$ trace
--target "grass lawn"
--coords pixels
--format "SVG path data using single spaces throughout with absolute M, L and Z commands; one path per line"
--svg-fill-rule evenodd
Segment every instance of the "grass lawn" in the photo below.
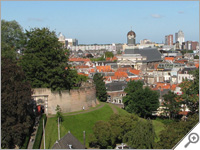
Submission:
M 160 140 L 159 136 L 161 131 L 165 129 L 165 125 L 161 122 L 156 120 L 152 120 L 154 128 L 155 128 L 155 132 L 157 136 L 157 139 L 154 141 L 157 142 Z
M 125 115 L 130 114 L 130 113 L 123 109 L 119 108 L 119 107 L 114 105 L 115 109 L 116 108 L 118 112 L 118 114 Z
M 83 141 L 83 131 L 86 131 L 86 146 L 88 149 L 89 145 L 88 140 L 90 138 L 89 134 L 93 133 L 93 127 L 96 122 L 100 120 L 104 120 L 107 121 L 113 113 L 113 112 L 110 106 L 106 103 L 105 102 L 102 108 L 86 113 L 69 116 L 64 116 L 64 120 L 61 125 L 61 138 L 65 135 L 70 131 L 81 143 L 85 143 Z M 47 121 L 45 129 L 46 134 L 45 138 L 46 144 L 46 149 L 51 149 L 54 144 L 57 139 L 58 141 L 58 131 L 56 117 L 51 117 L 53 118 L 47 118 Z M 154 125 L 156 134 L 158 138 L 154 141 L 158 142 L 160 139 L 159 137 L 160 131 L 164 130 L 164 126 L 166 126 L 161 122 L 156 120 L 152 120 Z M 118 113 L 124 115 L 129 114 L 131 114 L 126 111 L 116 106 L 113 106 L 117 109 Z M 43 146 L 43 142 L 42 140 L 41 149 L 45 148 Z
M 95 110 L 91 112 L 81 114 L 70 116 L 64 116 L 64 120 L 61 125 L 61 138 L 68 133 L 69 130 L 82 144 L 83 142 L 83 131 L 86 131 L 86 147 L 88 147 L 89 143 L 88 145 L 89 134 L 93 133 L 93 131 L 92 129 L 96 121 L 103 120 L 107 121 L 113 112 L 111 108 L 107 105 L 109 104 L 105 104 L 104 107 L 101 108 L 97 110 Z M 53 118 L 48 118 L 47 121 L 45 129 L 46 136 L 45 137 L 46 145 L 46 149 L 51 149 L 55 142 L 58 138 L 58 131 L 56 119 L 55 117 L 51 117 Z M 43 149 L 43 140 L 42 142 L 41 149 Z

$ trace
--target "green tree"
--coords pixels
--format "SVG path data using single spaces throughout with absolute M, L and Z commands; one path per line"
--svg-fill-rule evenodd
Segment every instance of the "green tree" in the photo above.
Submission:
M 103 76 L 101 74 L 97 73 L 96 73 L 93 78 L 94 82 L 96 86 L 96 95 L 99 100 L 105 102 L 107 101 L 107 94 L 105 84 L 103 80 Z
M 109 124 L 110 124 L 112 128 L 111 129 L 111 139 L 110 137 L 111 141 L 112 147 L 115 148 L 117 142 L 118 143 L 122 143 L 123 137 L 126 133 L 130 131 L 135 127 L 136 123 L 138 120 L 138 116 L 132 114 L 130 115 L 126 115 L 115 114 L 111 115 L 111 116 L 109 120 Z
M 114 57 L 114 54 L 111 52 L 105 52 L 105 57 L 107 58 L 110 57 L 108 58 L 113 57 Z
M 155 148 L 158 149 L 172 149 L 187 133 L 197 124 L 199 120 L 199 116 L 198 114 L 194 114 L 194 115 L 188 117 L 187 121 L 186 122 L 184 121 L 175 122 L 168 125 L 167 125 L 165 130 L 161 131 L 160 136 L 160 141 L 156 144 Z
M 56 114 L 56 118 L 59 118 L 59 122 L 63 122 L 64 120 L 62 113 L 62 111 L 59 105 L 57 105 L 55 110 L 57 113 Z M 56 121 L 58 121 L 57 119 Z
M 16 146 L 21 147 L 27 135 L 28 136 L 29 136 L 29 132 L 31 127 L 32 127 L 34 122 L 33 103 L 31 96 L 32 94 L 31 87 L 29 83 L 25 81 L 25 77 L 24 73 L 21 68 L 22 67 L 17 66 L 12 60 L 6 58 L 2 58 L 1 67 L 2 67 L 1 74 L 1 107 L 1 147 L 4 148 L 15 148 Z
M 111 127 L 109 123 L 104 121 L 98 121 L 95 125 L 93 129 L 96 140 L 97 138 L 98 143 L 98 147 L 105 149 L 106 147 L 111 145 L 110 139 L 111 131 Z
M 74 88 L 73 87 L 79 82 L 77 73 L 75 70 L 71 70 L 69 65 L 67 64 L 69 51 L 63 48 L 62 44 L 58 41 L 57 37 L 54 31 L 52 32 L 47 28 L 41 28 L 43 29 L 36 28 L 26 32 L 27 39 L 24 54 L 20 61 L 20 65 L 21 65 L 27 77 L 27 80 L 30 81 L 32 88 L 50 88 L 53 90 L 59 90 L 57 91 Z M 64 69 L 67 67 L 69 69 Z
M 180 100 L 179 98 L 178 100 L 178 96 L 173 92 L 169 91 L 168 94 L 163 95 L 164 99 L 163 106 L 164 112 L 169 115 L 169 119 L 172 118 L 172 119 L 176 117 L 178 114 L 181 108 L 181 104 L 182 104 Z
M 15 21 L 9 21 L 1 20 L 1 56 L 4 57 L 9 58 L 13 60 L 16 60 L 17 55 L 17 51 L 19 50 L 23 50 L 25 35 L 21 26 Z
M 142 120 L 138 121 L 135 127 L 124 136 L 123 142 L 129 144 L 127 145 L 134 149 L 152 149 L 154 147 L 155 143 L 154 141 L 156 137 L 155 131 L 151 120 Z
M 196 55 L 195 54 L 194 59 L 199 59 L 199 57 L 200 56 Z
M 181 87 L 181 90 L 183 94 L 181 96 L 183 100 L 183 103 L 186 104 L 192 114 L 200 112 L 199 111 L 199 69 L 196 69 L 196 70 L 192 72 L 194 79 L 195 80 L 190 81 L 186 80 L 182 82 L 179 86 Z
M 108 122 L 102 121 L 97 122 L 94 127 L 93 129 L 94 133 L 90 137 L 89 143 L 90 147 L 103 148 L 115 148 L 117 143 L 121 143 L 125 134 L 132 130 L 135 126 L 138 120 L 138 116 L 132 114 L 130 115 L 126 115 L 112 114 Z
M 124 97 L 123 98 L 123 102 L 125 106 L 125 110 L 126 110 L 131 113 L 135 113 L 142 117 L 146 118 L 147 116 L 151 116 L 153 111 L 156 111 L 159 106 L 159 102 L 158 97 L 159 99 L 159 95 L 156 91 L 152 91 L 149 87 L 145 87 L 143 90 L 143 83 L 140 81 L 134 81 L 134 80 L 129 82 L 127 87 L 125 88 L 125 92 L 128 94 Z

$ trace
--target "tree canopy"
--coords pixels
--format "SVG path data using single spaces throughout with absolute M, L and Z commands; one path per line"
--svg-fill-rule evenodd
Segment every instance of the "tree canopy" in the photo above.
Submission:
M 4 57 L 12 59 L 12 60 L 16 60 L 18 50 L 22 50 L 24 46 L 25 35 L 21 26 L 15 21 L 9 21 L 1 20 L 1 56 Z
M 168 94 L 163 95 L 164 99 L 163 106 L 164 111 L 169 117 L 170 118 L 175 118 L 178 114 L 181 108 L 181 105 L 182 103 L 179 96 L 173 92 L 169 91 Z
M 1 81 L 1 135 L 1 147 L 4 148 L 15 148 L 15 146 L 21 146 L 27 134 L 28 136 L 29 134 L 29 130 L 33 124 L 34 120 L 33 105 L 31 98 L 32 90 L 31 92 L 31 87 L 29 83 L 25 81 L 25 76 L 21 68 L 22 67 L 17 66 L 16 63 L 12 62 L 12 60 L 6 58 L 2 58 L 2 67 L 1 74 L 2 72 Z
M 117 143 L 121 143 L 125 134 L 130 131 L 134 128 L 136 123 L 138 120 L 138 116 L 134 115 L 123 115 L 113 114 L 107 122 L 105 121 L 97 121 L 93 129 L 94 132 L 95 133 L 90 136 L 90 140 L 89 141 L 90 147 L 103 148 L 109 148 L 107 147 L 115 148 L 115 147 Z
M 124 136 L 123 142 L 129 144 L 127 145 L 134 149 L 152 149 L 154 147 L 155 143 L 154 141 L 155 141 L 156 136 L 154 128 L 151 120 L 141 120 L 139 121 L 138 121 L 135 127 L 130 131 L 126 134 Z
M 194 79 L 195 80 L 189 80 L 191 81 L 187 80 L 183 81 L 179 86 L 181 87 L 181 90 L 183 94 L 181 96 L 183 100 L 183 103 L 186 104 L 192 114 L 200 112 L 199 111 L 199 69 L 196 69 L 196 70 L 192 72 Z
M 184 121 L 174 122 L 167 125 L 165 130 L 161 131 L 160 136 L 160 141 L 156 144 L 155 148 L 158 149 L 172 149 L 187 133 L 198 123 L 199 119 L 198 113 L 193 115 L 188 117 L 187 121 Z
M 143 88 L 143 83 L 140 81 L 136 81 L 132 80 L 134 81 L 130 81 L 124 91 L 127 93 L 125 97 L 123 97 L 123 102 L 125 106 L 125 110 L 126 110 L 131 113 L 135 113 L 142 117 L 144 117 L 151 116 L 153 111 L 156 111 L 159 106 L 159 99 L 158 101 L 159 96 L 158 92 L 154 91 L 153 91 L 148 87 Z
M 105 52 L 105 56 L 106 58 L 110 57 L 114 57 L 114 54 L 111 52 Z
M 94 82 L 96 86 L 96 95 L 99 100 L 105 102 L 107 101 L 107 94 L 105 84 L 103 80 L 103 76 L 101 74 L 97 73 L 96 73 L 93 78 Z
M 77 85 L 80 81 L 79 75 L 78 75 L 76 70 L 72 70 L 68 64 L 68 59 L 69 51 L 63 48 L 63 45 L 59 42 L 57 37 L 54 31 L 51 31 L 47 28 L 35 28 L 28 31 L 26 29 L 26 35 L 27 39 L 24 54 L 22 58 L 20 60 L 20 64 L 22 67 L 26 75 L 28 81 L 30 81 L 32 88 L 50 88 L 53 90 L 61 90 L 70 89 Z

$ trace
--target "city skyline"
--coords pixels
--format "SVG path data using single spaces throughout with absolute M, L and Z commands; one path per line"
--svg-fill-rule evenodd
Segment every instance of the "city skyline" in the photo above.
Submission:
M 175 33 L 182 29 L 185 35 L 185 41 L 191 40 L 192 41 L 199 41 L 199 1 L 149 1 L 151 2 L 143 1 L 140 2 L 136 1 L 112 1 L 114 2 L 100 1 L 81 2 L 63 1 L 56 2 L 48 1 L 40 1 L 30 2 L 26 1 L 20 2 L 3 1 L 1 4 L 1 18 L 8 21 L 15 20 L 25 29 L 28 30 L 35 27 L 47 27 L 53 30 L 57 33 L 62 32 L 66 38 L 77 38 L 80 44 L 95 44 L 126 43 L 126 34 L 132 29 L 136 34 L 136 43 L 138 43 L 144 39 L 149 39 L 153 42 L 164 43 L 165 36 L 171 34 L 175 37 Z

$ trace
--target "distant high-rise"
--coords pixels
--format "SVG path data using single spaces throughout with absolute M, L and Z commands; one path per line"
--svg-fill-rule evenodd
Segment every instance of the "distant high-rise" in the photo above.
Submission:
M 175 42 L 179 42 L 179 43 L 181 46 L 183 42 L 185 42 L 184 34 L 183 31 L 179 30 L 176 34 L 175 32 Z
M 135 39 L 136 35 L 134 31 L 131 30 L 131 32 L 130 30 L 127 34 L 127 44 L 130 45 L 135 45 Z
M 165 38 L 165 45 L 173 45 L 173 35 L 172 34 L 170 35 L 166 35 Z

